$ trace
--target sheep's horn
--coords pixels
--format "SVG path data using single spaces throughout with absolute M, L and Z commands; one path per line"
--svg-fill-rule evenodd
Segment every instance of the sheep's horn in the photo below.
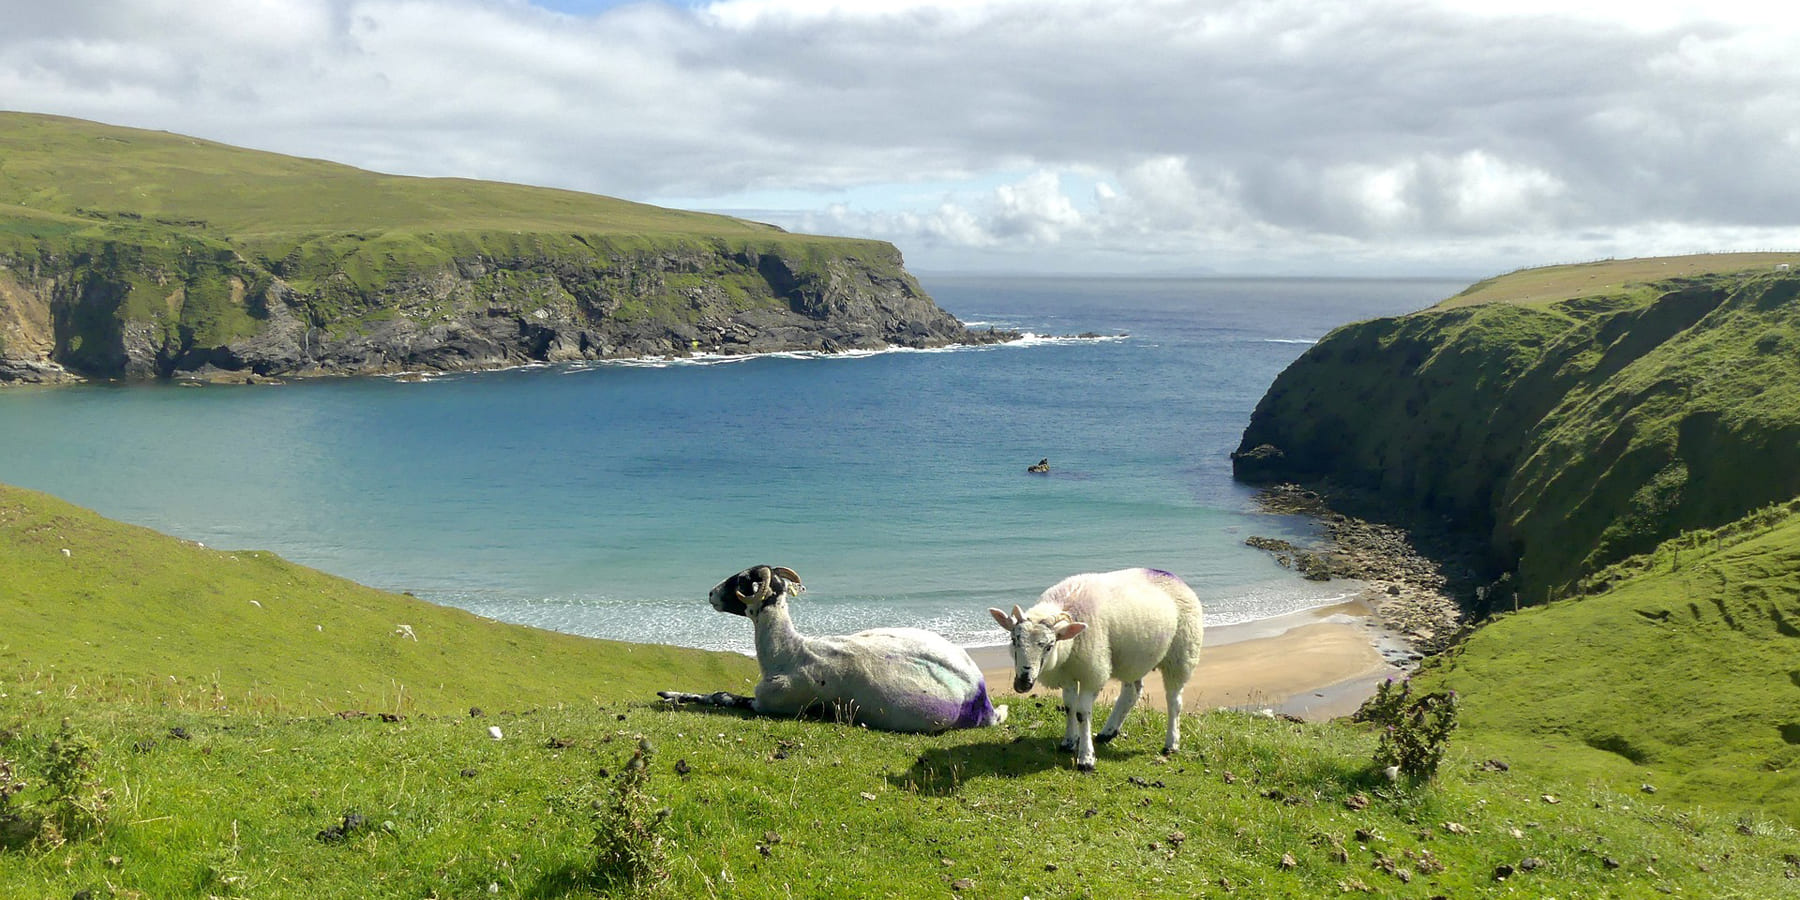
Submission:
M 772 573 L 797 587 L 801 585 L 802 581 L 796 572 L 789 568 L 777 566 L 773 568 Z

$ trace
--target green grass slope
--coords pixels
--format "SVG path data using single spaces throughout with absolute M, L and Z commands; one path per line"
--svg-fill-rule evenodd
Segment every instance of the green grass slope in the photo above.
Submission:
M 1527 268 L 1479 282 L 1436 305 L 1438 309 L 1493 303 L 1542 304 L 1590 296 L 1624 293 L 1659 282 L 1712 274 L 1767 271 L 1781 265 L 1800 266 L 1800 252 L 1742 252 L 1663 257 L 1603 260 L 1584 263 Z
M 60 221 L 136 223 L 231 239 L 252 246 L 316 232 L 513 232 L 651 234 L 711 236 L 772 235 L 779 229 L 730 217 L 667 209 L 579 192 L 464 179 L 404 177 L 371 172 L 336 163 L 244 149 L 185 136 L 43 115 L 0 112 L 0 204 L 69 218 Z
M 1433 687 L 1460 691 L 1464 732 L 1469 739 L 1505 749 L 1546 769 L 1611 778 L 1623 788 L 1642 782 L 1658 787 L 1661 800 L 1756 809 L 1800 823 L 1800 516 L 1799 501 L 1765 510 L 1717 531 L 1690 533 L 1599 574 L 1589 586 L 1595 593 L 1499 617 L 1416 678 Z
M 892 735 L 820 721 L 759 719 L 645 702 L 654 686 L 741 687 L 750 662 L 725 655 L 605 644 L 503 626 L 348 584 L 259 554 L 216 552 L 108 521 L 41 495 L 8 489 L 0 498 L 0 842 L 0 896 L 357 898 L 635 896 L 670 897 L 892 897 L 1517 896 L 1796 896 L 1795 830 L 1757 812 L 1711 812 L 1523 764 L 1502 770 L 1486 747 L 1456 742 L 1435 783 L 1389 783 L 1369 762 L 1377 739 L 1358 726 L 1302 724 L 1223 710 L 1188 721 L 1180 756 L 1160 757 L 1161 714 L 1141 709 L 1086 776 L 1055 745 L 1062 719 L 1053 699 L 1018 700 L 1006 726 L 938 735 Z M 666 879 L 621 886 L 596 865 L 597 818 L 639 738 L 650 741 L 646 809 L 662 809 Z M 78 799 L 93 816 L 52 832 L 34 824 L 59 809 L 51 772 L 81 745 Z M 379 711 L 401 695 L 396 719 L 333 715 L 348 704 Z M 394 624 L 411 624 L 417 643 L 391 634 Z
M 1579 578 L 1688 529 L 1717 527 L 1765 505 L 1800 493 L 1800 273 L 1760 269 L 1628 286 L 1622 291 L 1545 303 L 1498 302 L 1450 306 L 1343 327 L 1312 348 L 1278 378 L 1255 411 L 1240 447 L 1238 476 L 1254 480 L 1327 478 L 1362 487 L 1490 537 L 1496 569 L 1514 571 L 1527 604 L 1568 592 Z
M 1098 774 L 1077 774 L 1054 746 L 1061 725 L 1053 703 L 1027 704 L 1008 726 L 936 736 L 892 735 L 823 722 L 753 719 L 634 705 L 469 717 L 234 719 L 97 702 L 78 704 L 49 694 L 0 700 L 0 726 L 12 730 L 0 758 L 35 760 L 56 737 L 63 716 L 94 745 L 96 783 L 111 791 L 104 825 L 51 850 L 30 846 L 0 847 L 0 895 L 153 897 L 390 898 L 630 896 L 784 898 L 999 898 L 1449 896 L 1778 898 L 1795 896 L 1792 830 L 1757 816 L 1724 816 L 1560 778 L 1484 769 L 1483 758 L 1458 751 L 1432 786 L 1388 785 L 1366 762 L 1374 739 L 1344 726 L 1303 726 L 1229 712 L 1196 717 L 1180 757 L 1162 762 L 1152 720 L 1101 752 Z M 594 804 L 611 801 L 613 780 L 641 736 L 653 745 L 647 789 L 653 809 L 666 809 L 667 879 L 625 889 L 596 874 Z M 367 821 L 341 841 L 319 837 L 351 814 Z
M 676 671 L 692 682 L 744 690 L 757 675 L 754 661 L 739 655 L 596 640 L 500 623 L 457 610 L 362 586 L 288 562 L 268 552 L 213 550 L 108 519 L 42 494 L 0 485 L 0 671 L 25 675 L 39 688 L 81 697 L 88 694 L 191 703 L 205 708 L 317 713 L 350 710 L 407 714 L 591 703 L 600 698 L 653 697 Z
M 126 257 L 116 263 L 166 287 L 168 274 L 191 275 L 195 255 L 219 268 L 240 257 L 305 289 L 324 289 L 334 276 L 363 291 L 378 290 L 400 277 L 443 266 L 460 257 L 556 256 L 600 251 L 627 254 L 659 246 L 747 245 L 883 255 L 879 243 L 787 234 L 775 227 L 731 217 L 669 209 L 580 192 L 465 179 L 406 177 L 370 172 L 345 165 L 240 148 L 176 134 L 119 127 L 54 116 L 0 111 L 0 252 L 91 252 L 103 245 Z

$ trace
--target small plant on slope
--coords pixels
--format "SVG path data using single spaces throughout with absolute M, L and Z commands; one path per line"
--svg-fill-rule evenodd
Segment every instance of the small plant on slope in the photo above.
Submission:
M 596 812 L 596 832 L 594 842 L 598 849 L 595 874 L 600 881 L 613 885 L 634 887 L 663 881 L 669 874 L 663 829 L 671 810 L 657 807 L 655 799 L 647 793 L 653 747 L 648 739 L 640 737 L 637 748 L 615 779 L 614 793 L 610 803 Z
M 1371 723 L 1383 729 L 1374 758 L 1375 765 L 1418 781 L 1434 777 L 1443 758 L 1451 732 L 1456 728 L 1456 700 L 1454 692 L 1435 692 L 1413 698 L 1410 682 L 1389 680 L 1378 686 L 1375 696 L 1369 699 L 1355 715 L 1353 720 Z
M 49 811 L 39 835 L 40 841 L 52 846 L 98 829 L 103 823 L 112 792 L 101 788 L 93 777 L 97 749 L 91 739 L 80 733 L 65 719 L 57 736 L 48 747 L 44 769 L 44 785 L 49 794 Z

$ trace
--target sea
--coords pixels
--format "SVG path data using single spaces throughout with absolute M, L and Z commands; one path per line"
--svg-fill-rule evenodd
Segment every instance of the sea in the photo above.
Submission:
M 256 386 L 101 385 L 0 390 L 0 482 L 46 491 L 106 515 L 222 549 L 263 549 L 346 578 L 501 620 L 597 637 L 749 652 L 749 623 L 711 610 L 705 595 L 720 580 L 755 563 L 792 567 L 808 588 L 791 606 L 802 631 L 832 633 L 895 625 L 931 628 L 966 646 L 1002 640 L 986 608 L 1027 605 L 1067 574 L 1147 565 L 1180 574 L 1202 597 L 1209 624 L 1243 623 L 1342 600 L 1342 584 L 1307 582 L 1243 542 L 1250 535 L 1309 538 L 1313 522 L 1257 512 L 1250 489 L 1231 481 L 1229 456 L 1258 400 L 1278 373 L 1336 325 L 1420 309 L 1459 291 L 1467 282 L 1441 280 L 924 276 L 926 291 L 968 325 L 1025 331 L 1022 341 L 986 347 L 565 364 L 418 378 L 311 379 Z M 1050 472 L 1027 473 L 1042 458 Z

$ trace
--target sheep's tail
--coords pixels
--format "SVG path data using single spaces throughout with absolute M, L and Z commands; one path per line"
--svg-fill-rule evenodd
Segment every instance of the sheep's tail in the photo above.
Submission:
M 1197 664 L 1201 651 L 1204 628 L 1204 616 L 1202 604 L 1193 589 L 1177 576 L 1159 570 L 1149 569 L 1152 580 L 1173 602 L 1178 612 L 1177 626 L 1170 651 L 1163 664 L 1158 667 L 1167 677 L 1172 674 L 1185 681 Z
M 709 694 L 700 694 L 671 691 L 659 691 L 657 695 L 674 706 L 685 703 L 736 709 L 754 710 L 754 697 L 735 694 L 725 691 L 720 691 Z

